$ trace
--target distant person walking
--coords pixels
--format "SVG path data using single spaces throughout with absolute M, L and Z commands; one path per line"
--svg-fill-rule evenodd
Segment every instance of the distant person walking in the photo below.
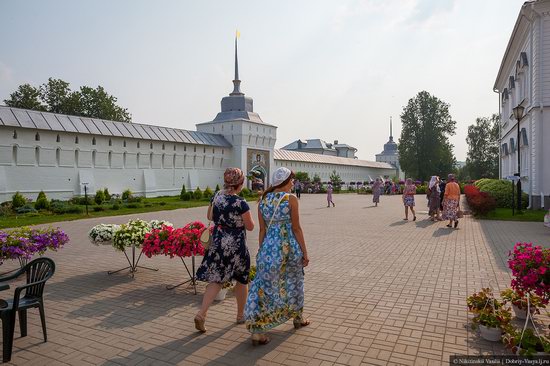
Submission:
M 244 307 L 246 302 L 250 264 L 250 257 L 246 242 L 246 231 L 254 230 L 254 224 L 247 201 L 237 195 L 242 191 L 245 176 L 239 168 L 227 168 L 224 174 L 224 189 L 214 196 L 208 208 L 207 219 L 213 221 L 214 225 L 211 244 L 205 254 L 203 260 L 196 273 L 198 280 L 208 282 L 203 298 L 201 307 L 194 319 L 196 329 L 202 332 L 206 332 L 205 321 L 209 307 L 222 287 L 222 284 L 236 280 L 235 295 L 237 302 L 237 313 L 236 322 L 240 324 L 244 323 Z
M 411 178 L 407 178 L 405 186 L 402 197 L 405 209 L 405 216 L 404 220 L 408 220 L 408 212 L 409 207 L 413 215 L 413 221 L 416 221 L 416 217 L 414 208 L 415 204 L 415 200 L 414 196 L 416 193 L 416 187 L 413 182 Z
M 254 345 L 265 345 L 271 340 L 265 333 L 271 329 L 292 319 L 295 329 L 310 325 L 310 321 L 303 318 L 304 296 L 304 269 L 309 263 L 307 250 L 299 219 L 299 202 L 297 198 L 289 193 L 293 184 L 292 179 L 295 175 L 289 169 L 282 167 L 274 171 L 273 185 L 264 192 L 259 202 L 258 209 L 258 219 L 260 227 L 259 238 L 260 247 L 257 256 L 257 273 L 251 284 L 245 310 L 246 327 L 252 334 L 252 341 Z
M 454 228 L 458 228 L 458 214 L 460 207 L 459 205 L 460 201 L 460 186 L 456 183 L 456 179 L 454 174 L 449 174 L 444 194 L 443 209 L 443 219 L 449 220 L 447 227 L 452 228 L 454 223 Z
M 327 207 L 330 207 L 331 202 L 334 208 L 335 206 L 335 205 L 332 199 L 333 191 L 333 186 L 331 182 L 329 182 L 327 188 L 327 203 L 328 203 Z
M 440 191 L 440 212 L 444 211 L 443 210 L 443 206 L 444 194 L 446 186 L 446 181 L 445 179 L 441 179 L 441 181 L 439 185 Z
M 382 182 L 380 178 L 376 178 L 376 179 L 372 187 L 373 201 L 374 204 L 375 202 L 375 207 L 377 207 L 379 202 L 380 202 L 380 198 L 382 187 Z
M 428 186 L 428 190 L 427 194 L 428 198 L 429 216 L 431 221 L 442 220 L 440 216 L 440 202 L 441 202 L 440 198 L 439 177 L 435 176 L 432 176 Z
M 300 181 L 296 179 L 294 183 L 294 187 L 295 193 L 297 198 L 300 199 L 301 195 L 302 186 Z

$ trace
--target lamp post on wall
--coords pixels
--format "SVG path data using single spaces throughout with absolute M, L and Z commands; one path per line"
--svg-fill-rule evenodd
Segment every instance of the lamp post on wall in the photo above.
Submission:
M 517 186 L 517 206 L 518 214 L 521 210 L 521 206 L 522 194 L 521 185 L 520 152 L 520 124 L 521 120 L 524 116 L 525 106 L 524 108 L 521 104 L 513 108 L 513 114 L 517 122 L 517 139 L 516 144 L 517 158 L 518 162 L 517 163 L 518 171 L 515 175 L 518 177 Z

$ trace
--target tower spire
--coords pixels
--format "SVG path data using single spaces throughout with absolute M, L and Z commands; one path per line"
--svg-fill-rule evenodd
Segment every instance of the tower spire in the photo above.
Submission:
M 241 81 L 239 80 L 238 67 L 238 48 L 237 41 L 240 35 L 239 31 L 237 29 L 235 39 L 235 76 L 233 81 L 234 87 L 234 88 L 233 92 L 229 94 L 232 95 L 243 95 L 245 94 L 240 91 L 240 85 Z
M 393 141 L 392 126 L 392 116 L 390 116 L 390 141 Z

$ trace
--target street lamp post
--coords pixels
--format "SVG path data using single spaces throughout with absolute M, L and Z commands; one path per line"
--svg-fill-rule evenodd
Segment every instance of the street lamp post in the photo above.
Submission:
M 514 175 L 518 176 L 517 187 L 517 208 L 518 214 L 521 210 L 521 206 L 522 196 L 521 184 L 520 153 L 520 124 L 521 120 L 524 116 L 525 108 L 521 104 L 514 108 L 513 107 L 513 112 L 514 116 L 517 121 L 517 138 L 516 145 L 517 157 L 518 163 L 517 161 L 518 172 Z

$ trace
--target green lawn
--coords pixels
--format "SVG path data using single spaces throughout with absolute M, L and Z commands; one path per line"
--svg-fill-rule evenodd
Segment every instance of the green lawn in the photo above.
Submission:
M 101 205 L 107 210 L 95 212 L 93 207 L 99 207 L 96 205 L 89 205 L 89 216 L 85 212 L 81 214 L 56 214 L 49 212 L 43 212 L 18 215 L 0 216 L 0 228 L 8 228 L 64 221 L 69 221 L 88 218 L 124 215 L 139 213 L 160 211 L 194 207 L 207 206 L 209 202 L 208 200 L 192 201 L 181 201 L 178 196 L 171 197 L 157 197 L 144 199 L 139 205 L 140 207 L 133 208 L 121 206 L 119 210 L 111 210 L 112 204 Z M 81 205 L 82 209 L 86 207 Z
M 515 215 L 512 215 L 512 209 L 506 208 L 497 208 L 495 211 L 491 212 L 485 216 L 477 218 L 484 219 L 493 220 L 516 221 L 544 222 L 544 216 L 549 211 L 545 210 L 522 210 L 519 215 L 516 210 Z

